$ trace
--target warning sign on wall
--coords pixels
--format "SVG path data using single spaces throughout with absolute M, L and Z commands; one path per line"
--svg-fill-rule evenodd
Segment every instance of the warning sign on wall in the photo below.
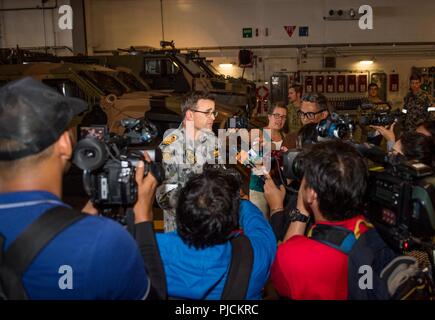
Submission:
M 296 28 L 296 26 L 284 26 L 284 28 L 286 31 L 289 37 L 293 37 L 292 36 Z

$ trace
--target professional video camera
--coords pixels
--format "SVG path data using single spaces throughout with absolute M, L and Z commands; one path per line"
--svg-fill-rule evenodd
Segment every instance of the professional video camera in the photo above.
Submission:
M 347 115 L 341 116 L 336 113 L 332 113 L 327 119 L 323 119 L 318 123 L 317 128 L 318 137 L 323 138 L 337 138 L 341 139 L 348 138 L 352 139 L 352 135 L 355 128 L 355 124 L 353 120 Z
M 126 208 L 134 205 L 137 199 L 137 185 L 135 179 L 135 168 L 138 161 L 143 160 L 143 154 L 146 150 L 152 160 L 151 164 L 145 162 L 144 175 L 147 175 L 150 171 L 160 184 L 164 179 L 164 173 L 161 163 L 161 154 L 160 150 L 133 144 L 130 130 L 126 130 L 126 133 L 122 136 L 107 133 L 107 129 L 103 126 L 80 127 L 80 139 L 74 150 L 73 163 L 78 167 L 83 170 L 83 182 L 85 190 L 90 197 L 93 204 L 103 211 L 108 213 L 114 208 L 118 207 Z M 128 125 L 132 123 L 127 121 L 123 123 Z
M 359 122 L 360 125 L 369 126 L 369 125 L 380 126 L 387 126 L 392 124 L 401 120 L 401 119 L 404 114 L 399 110 L 396 110 L 392 111 L 387 111 L 375 112 L 369 113 L 360 117 Z
M 435 199 L 435 176 L 430 166 L 414 161 L 408 161 L 386 166 L 383 170 L 379 171 L 374 170 L 370 171 L 370 177 L 368 191 L 368 200 L 366 210 L 366 214 L 375 225 L 388 243 L 395 248 L 401 250 L 406 250 L 416 246 L 419 247 L 426 245 L 435 249 L 431 241 L 431 237 L 435 236 L 435 213 L 434 209 Z
M 143 118 L 137 119 L 131 118 L 121 119 L 121 125 L 125 128 L 124 137 L 130 138 L 130 143 L 135 144 L 148 143 L 155 139 L 158 135 L 158 129 L 154 124 Z

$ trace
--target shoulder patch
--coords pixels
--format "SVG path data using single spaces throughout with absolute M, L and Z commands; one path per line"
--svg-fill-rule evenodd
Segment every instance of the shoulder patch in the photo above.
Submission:
M 163 140 L 162 144 L 165 145 L 169 145 L 176 141 L 178 139 L 177 135 L 174 134 L 167 137 L 167 138 Z

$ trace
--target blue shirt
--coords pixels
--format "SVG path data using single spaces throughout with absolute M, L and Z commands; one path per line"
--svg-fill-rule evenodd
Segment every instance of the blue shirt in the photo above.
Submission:
M 202 249 L 196 249 L 185 244 L 175 231 L 168 233 L 161 233 L 156 235 L 166 275 L 168 290 L 168 295 L 175 298 L 196 299 L 207 299 L 220 300 L 231 261 L 231 242 Z M 250 202 L 242 200 L 240 206 L 240 224 L 245 234 L 250 240 L 253 250 L 254 261 L 246 299 L 262 299 L 262 290 L 269 276 L 269 271 L 276 252 L 276 239 L 270 226 L 259 209 Z
M 25 288 L 30 299 L 143 299 L 148 293 L 149 288 L 147 276 L 143 260 L 135 241 L 125 229 L 118 223 L 107 218 L 95 216 L 88 216 L 66 228 L 59 234 L 38 254 L 25 273 L 22 280 Z M 5 246 L 6 250 L 22 231 L 49 208 L 63 204 L 59 198 L 49 192 L 41 191 L 23 191 L 25 192 L 0 193 L 0 232 L 5 238 Z

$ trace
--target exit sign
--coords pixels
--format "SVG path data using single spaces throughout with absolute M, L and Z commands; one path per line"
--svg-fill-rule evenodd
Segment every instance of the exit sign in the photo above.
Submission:
M 243 36 L 243 38 L 252 38 L 252 28 L 243 28 L 242 32 Z

